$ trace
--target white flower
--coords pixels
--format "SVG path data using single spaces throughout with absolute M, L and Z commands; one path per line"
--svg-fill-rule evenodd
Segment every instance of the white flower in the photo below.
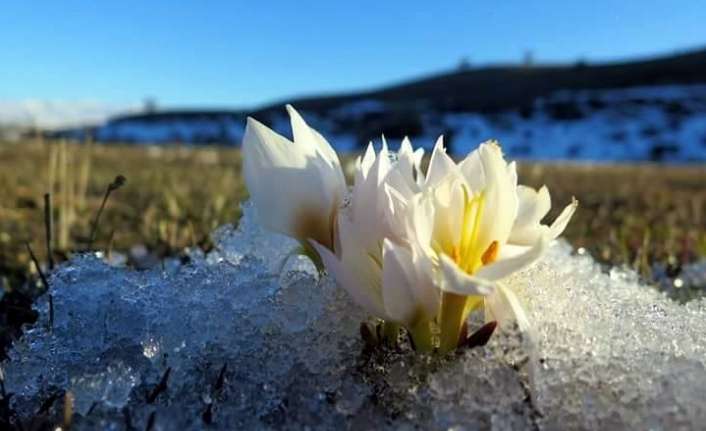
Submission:
M 356 163 L 354 179 L 345 207 L 342 203 L 346 189 L 338 158 L 323 137 L 307 125 L 294 109 L 288 106 L 294 137 L 292 143 L 254 120 L 249 119 L 243 146 L 246 183 L 264 225 L 301 241 L 306 253 L 329 272 L 357 303 L 372 315 L 385 321 L 385 332 L 395 339 L 400 324 L 408 329 L 417 350 L 447 352 L 462 344 L 469 314 L 480 307 L 485 311 L 486 319 L 502 323 L 514 320 L 525 331 L 530 326 L 520 301 L 509 287 L 501 283 L 504 278 L 528 266 L 541 257 L 551 241 L 563 232 L 578 205 L 574 199 L 549 226 L 541 222 L 552 206 L 546 186 L 538 190 L 517 185 L 516 164 L 506 162 L 497 142 L 485 142 L 458 164 L 447 155 L 440 137 L 436 144 L 425 176 L 420 169 L 423 150 L 414 151 L 408 139 L 403 141 L 396 158 L 390 155 L 384 137 L 381 151 L 376 155 L 371 144 Z
M 454 349 L 458 343 L 469 313 L 480 307 L 485 307 L 488 318 L 504 321 L 514 319 L 522 326 L 528 326 L 522 307 L 512 291 L 497 282 L 526 267 L 541 257 L 550 241 L 563 230 L 576 205 L 571 204 L 551 227 L 540 225 L 539 221 L 549 208 L 534 210 L 533 204 L 547 203 L 538 199 L 530 200 L 518 191 L 515 163 L 508 164 L 504 159 L 500 147 L 493 142 L 483 144 L 457 165 L 446 154 L 440 142 L 434 150 L 421 199 L 415 201 L 413 212 L 420 214 L 409 228 L 408 237 L 416 236 L 432 225 L 432 233 L 428 241 L 421 240 L 421 249 L 426 251 L 438 269 L 437 283 L 442 291 L 440 312 L 435 322 L 439 325 L 441 336 L 439 348 L 442 352 Z M 511 244 L 510 239 L 514 231 L 526 233 L 518 244 Z M 523 216 L 518 223 L 518 214 Z
M 248 118 L 243 144 L 243 169 L 246 185 L 261 222 L 265 227 L 297 239 L 306 245 L 311 238 L 328 248 L 333 249 L 333 232 L 337 211 L 341 204 L 346 189 L 345 182 L 338 157 L 326 140 L 316 131 L 307 125 L 295 109 L 288 105 L 287 109 L 290 115 L 293 134 L 293 142 L 276 133 L 256 120 Z
M 389 193 L 393 193 L 404 200 L 411 198 L 419 189 L 416 179 L 421 178 L 421 170 L 420 166 L 423 153 L 423 148 L 414 152 L 408 139 L 403 139 L 396 161 L 392 161 L 384 137 L 381 151 L 376 155 L 370 143 L 363 157 L 358 159 L 351 195 L 351 203 L 348 215 L 364 246 L 380 258 L 383 238 L 397 238 L 402 234 L 400 217 L 405 217 L 399 208 L 395 208 Z
M 372 315 L 393 323 L 414 326 L 416 322 L 428 322 L 438 307 L 438 290 L 433 286 L 431 263 L 425 254 L 410 248 L 405 236 L 408 213 L 403 205 L 419 191 L 421 151 L 413 152 L 409 140 L 404 140 L 395 162 L 391 161 L 385 141 L 380 153 L 376 155 L 371 145 L 357 164 L 355 179 L 350 198 L 350 205 L 339 213 L 335 253 L 318 244 L 313 243 L 324 265 L 355 301 Z

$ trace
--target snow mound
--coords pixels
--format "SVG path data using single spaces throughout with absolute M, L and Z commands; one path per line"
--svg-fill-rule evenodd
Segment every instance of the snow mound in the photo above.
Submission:
M 237 231 L 226 226 L 215 233 L 217 248 L 207 255 L 193 253 L 190 262 L 141 272 L 109 266 L 94 256 L 84 255 L 60 267 L 52 276 L 54 323 L 50 332 L 48 295 L 37 303 L 42 317 L 15 345 L 3 367 L 11 407 L 24 426 L 41 416 L 60 425 L 67 390 L 75 397 L 72 430 L 115 429 L 498 429 L 696 429 L 706 424 L 706 300 L 679 305 L 651 288 L 639 284 L 634 273 L 618 270 L 605 274 L 589 256 L 574 256 L 568 243 L 558 242 L 544 260 L 508 281 L 525 302 L 536 331 L 532 340 L 509 329 L 495 334 L 487 346 L 440 358 L 418 355 L 403 346 L 394 351 L 366 352 L 359 335 L 359 323 L 366 317 L 327 276 L 319 280 L 313 266 L 303 258 L 290 259 L 280 274 L 280 263 L 295 244 L 287 239 L 259 229 L 248 206 Z

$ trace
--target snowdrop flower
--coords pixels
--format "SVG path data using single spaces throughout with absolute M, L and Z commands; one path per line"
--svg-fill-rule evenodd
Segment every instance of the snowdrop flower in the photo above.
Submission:
M 256 120 L 248 118 L 242 147 L 243 155 L 243 171 L 247 187 L 262 224 L 267 228 L 299 240 L 307 253 L 312 251 L 308 241 L 312 239 L 329 249 L 333 249 L 335 219 L 346 189 L 345 181 L 337 154 L 320 134 L 308 125 L 291 105 L 287 105 L 293 133 L 293 142 L 276 133 Z

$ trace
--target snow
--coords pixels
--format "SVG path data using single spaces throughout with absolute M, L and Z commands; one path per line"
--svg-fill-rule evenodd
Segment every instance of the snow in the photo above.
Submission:
M 125 120 L 110 122 L 98 129 L 95 137 L 99 141 L 147 142 L 226 142 L 241 141 L 244 131 L 244 122 L 230 119 L 218 118 L 182 120 L 153 120 L 149 121 L 135 120 Z
M 420 116 L 422 129 L 409 136 L 416 144 L 431 148 L 439 134 L 445 134 L 452 153 L 462 156 L 488 138 L 514 144 L 505 148 L 510 157 L 518 159 L 606 161 L 706 162 L 706 85 L 668 85 L 661 86 L 587 90 L 559 91 L 546 98 L 536 100 L 530 109 L 489 113 L 436 111 L 427 108 Z M 170 142 L 239 144 L 243 137 L 245 120 L 239 116 L 204 115 L 191 117 L 117 119 L 97 128 L 94 136 L 100 141 L 117 141 L 141 143 Z M 308 123 L 321 132 L 339 152 L 359 151 L 371 139 L 379 140 L 379 136 L 366 136 L 365 125 L 382 117 L 394 130 L 398 113 L 383 101 L 372 99 L 357 99 L 340 105 L 326 112 L 301 111 Z M 286 136 L 290 135 L 289 121 L 283 106 L 281 111 L 271 112 L 266 120 L 273 129 Z M 78 128 L 71 136 L 80 137 L 83 131 Z M 399 141 L 403 136 L 387 136 Z M 417 115 L 413 108 L 406 115 Z
M 532 159 L 575 159 L 597 161 L 663 160 L 684 162 L 706 160 L 706 86 L 688 86 L 643 87 L 627 89 L 561 92 L 546 100 L 538 100 L 529 119 L 511 112 L 487 116 L 476 114 L 447 114 L 440 121 L 453 132 L 455 153 L 465 154 L 479 142 L 489 139 L 515 143 L 506 149 L 511 156 Z M 576 110 L 576 118 L 558 120 L 550 115 L 552 104 L 569 103 L 571 108 Z
M 706 422 L 706 299 L 681 304 L 638 282 L 635 273 L 615 268 L 606 273 L 588 256 L 574 253 L 566 242 L 557 242 L 542 261 L 507 281 L 526 305 L 535 330 L 532 338 L 509 329 L 496 333 L 488 345 L 439 358 L 414 354 L 404 341 L 398 350 L 366 352 L 359 335 L 359 324 L 366 317 L 327 276 L 320 278 L 305 258 L 292 258 L 281 264 L 295 244 L 289 239 L 263 231 L 255 222 L 252 207 L 246 206 L 239 228 L 223 227 L 214 233 L 215 250 L 207 254 L 193 250 L 189 264 L 169 263 L 151 270 L 137 271 L 108 265 L 94 255 L 83 255 L 61 266 L 50 276 L 55 316 L 52 331 L 49 327 L 48 300 L 45 295 L 36 305 L 41 317 L 14 346 L 3 365 L 6 391 L 13 393 L 10 404 L 25 424 L 43 407 L 53 422 L 61 424 L 65 390 L 75 398 L 72 430 L 118 429 L 172 429 L 530 429 L 553 430 L 580 429 L 697 429 Z

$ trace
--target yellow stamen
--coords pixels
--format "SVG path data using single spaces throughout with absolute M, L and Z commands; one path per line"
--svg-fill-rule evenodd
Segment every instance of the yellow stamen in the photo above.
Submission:
M 460 248 L 455 246 L 454 248 L 453 246 L 451 253 L 451 257 L 454 262 L 460 262 L 461 257 L 459 249 Z
M 492 263 L 497 259 L 499 250 L 499 244 L 497 240 L 494 240 L 490 245 L 483 254 L 481 258 L 482 264 L 485 265 Z
M 463 190 L 464 203 L 459 245 L 452 248 L 449 255 L 463 271 L 472 274 L 483 264 L 481 256 L 485 254 L 477 246 L 484 204 L 484 193 L 479 194 L 471 198 L 468 190 L 464 185 Z M 484 299 L 479 296 L 466 296 L 445 292 L 442 296 L 440 317 L 441 335 L 439 350 L 443 353 L 449 352 L 457 347 L 463 325 L 470 312 L 482 305 Z
M 465 271 L 470 274 L 474 273 L 480 265 L 478 261 L 480 249 L 479 251 L 476 245 L 480 230 L 480 223 L 483 215 L 484 199 L 484 194 L 481 193 L 468 203 L 467 208 L 470 208 L 464 213 L 468 213 L 468 218 L 464 217 L 464 230 L 468 230 L 469 234 L 463 250 L 464 258 L 459 266 Z
M 476 198 L 472 199 L 469 196 L 469 192 L 465 184 L 462 188 L 464 201 L 460 241 L 460 249 L 464 251 L 468 250 L 472 243 L 473 228 L 472 225 L 473 219 L 471 218 L 474 214 Z M 461 262 L 456 258 L 452 256 L 457 263 L 461 264 Z

